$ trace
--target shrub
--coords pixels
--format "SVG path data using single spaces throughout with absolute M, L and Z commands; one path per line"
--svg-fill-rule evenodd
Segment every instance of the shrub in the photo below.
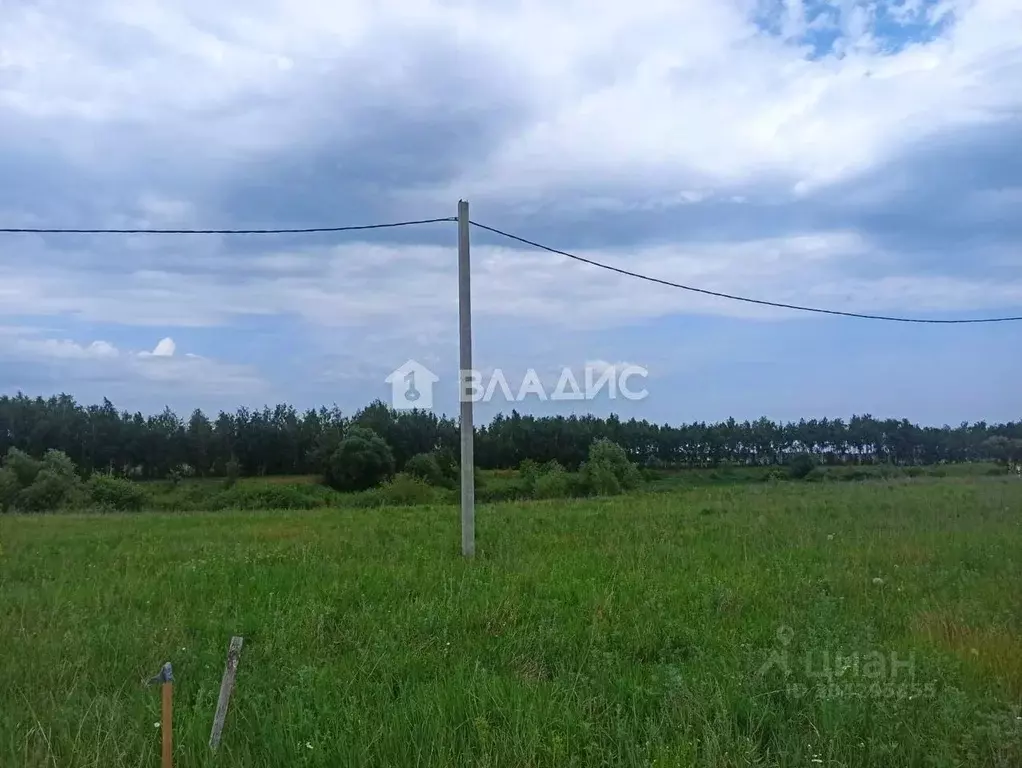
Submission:
M 804 479 L 817 467 L 817 463 L 812 456 L 806 453 L 800 453 L 790 458 L 787 464 L 788 475 L 793 479 Z
M 86 490 L 92 503 L 100 508 L 118 511 L 137 511 L 145 507 L 150 497 L 144 488 L 131 480 L 105 475 L 95 475 L 88 481 Z
M 5 467 L 0 469 L 0 513 L 7 512 L 10 508 L 14 506 L 20 489 L 20 485 L 16 474 L 12 469 Z
M 535 498 L 543 499 L 564 498 L 573 495 L 573 490 L 568 473 L 558 465 L 558 467 L 542 473 L 537 477 L 533 491 Z
M 581 467 L 582 486 L 590 493 L 601 495 L 614 495 L 638 487 L 641 482 L 641 476 L 636 465 L 629 460 L 625 451 L 621 446 L 605 438 L 601 438 L 594 441 L 590 446 L 588 459 Z
M 448 482 L 435 453 L 420 453 L 411 457 L 406 463 L 403 471 L 410 476 L 418 479 L 431 486 L 445 486 Z
M 406 473 L 399 473 L 390 480 L 386 482 L 380 487 L 378 492 L 383 504 L 398 506 L 417 505 L 424 505 L 434 503 L 436 499 L 435 489 L 419 478 Z
M 240 474 L 240 464 L 237 459 L 233 457 L 225 464 L 225 479 L 224 486 L 228 489 L 232 488 L 238 481 Z
M 74 498 L 81 485 L 77 470 L 72 460 L 60 450 L 47 450 L 42 460 L 37 460 L 17 449 L 11 448 L 5 458 L 2 485 L 0 489 L 0 506 L 4 509 L 14 508 L 25 511 L 45 511 L 58 509 Z
M 304 510 L 325 507 L 337 502 L 334 493 L 323 486 L 312 484 L 267 483 L 240 484 L 220 491 L 207 499 L 199 499 L 192 502 L 192 506 L 215 511 L 227 509 L 246 510 Z
M 377 487 L 357 493 L 345 495 L 342 505 L 363 508 L 373 508 L 387 506 L 412 506 L 436 503 L 443 492 L 406 473 L 398 473 L 390 480 Z
M 452 487 L 456 486 L 459 481 L 459 462 L 449 450 L 438 450 L 434 454 L 443 477 L 447 486 Z
M 605 462 L 595 461 L 584 464 L 582 472 L 586 486 L 592 494 L 604 496 L 621 494 L 622 486 L 612 466 Z
M 531 459 L 525 459 L 520 464 L 518 470 L 520 486 L 524 495 L 531 497 L 536 494 L 537 486 L 541 471 L 540 465 L 535 461 Z
M 50 449 L 45 452 L 42 462 L 42 469 L 48 469 L 56 475 L 70 482 L 76 482 L 80 479 L 77 472 L 77 468 L 73 461 L 62 451 Z
M 807 482 L 818 482 L 827 480 L 828 476 L 823 468 L 818 466 L 815 466 L 801 479 Z
M 73 487 L 66 478 L 49 468 L 44 468 L 39 471 L 31 485 L 21 489 L 17 496 L 15 504 L 18 509 L 31 512 L 53 511 L 60 508 L 71 493 Z
M 504 482 L 497 484 L 493 484 L 476 488 L 475 498 L 478 503 L 491 503 L 515 501 L 531 498 L 533 497 L 527 494 L 521 484 L 517 482 Z
M 354 427 L 347 432 L 334 453 L 330 457 L 324 474 L 326 483 L 334 489 L 342 491 L 356 491 L 368 489 L 391 477 L 394 472 L 394 456 L 388 444 L 377 434 L 368 428 Z
M 32 484 L 42 467 L 43 463 L 18 449 L 13 447 L 9 450 L 3 463 L 5 467 L 14 473 L 20 488 L 24 488 Z

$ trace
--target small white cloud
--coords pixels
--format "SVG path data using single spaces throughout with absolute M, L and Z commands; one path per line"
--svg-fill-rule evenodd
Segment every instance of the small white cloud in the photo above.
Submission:
M 119 353 L 116 347 L 106 341 L 98 340 L 91 343 L 87 349 L 87 351 L 90 355 L 103 358 L 116 357 Z
M 33 364 L 43 364 L 61 378 L 80 375 L 115 382 L 147 382 L 147 387 L 163 385 L 177 389 L 236 396 L 265 391 L 265 383 L 251 366 L 233 364 L 188 353 L 178 357 L 175 344 L 170 337 L 162 339 L 153 351 L 130 352 L 120 350 L 108 341 L 98 340 L 85 345 L 66 339 L 45 338 L 35 329 L 0 326 L 0 360 L 6 359 Z
M 161 357 L 172 357 L 175 353 L 176 349 L 176 345 L 172 338 L 168 337 L 164 337 L 155 347 L 151 354 L 152 356 Z
M 12 334 L 14 350 L 30 357 L 38 357 L 69 360 L 92 360 L 116 358 L 119 354 L 118 349 L 108 342 L 100 340 L 95 341 L 86 346 L 67 339 L 39 339 L 26 334 L 18 336 Z

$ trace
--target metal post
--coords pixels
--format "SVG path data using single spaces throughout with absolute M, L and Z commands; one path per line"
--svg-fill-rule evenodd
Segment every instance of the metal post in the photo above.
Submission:
M 473 557 L 475 553 L 474 508 L 474 447 L 473 404 L 467 388 L 472 369 L 470 265 L 469 230 L 469 203 L 463 199 L 458 202 L 458 223 L 459 241 L 458 245 L 460 356 L 459 395 L 460 403 L 461 471 L 461 504 L 462 552 L 465 557 Z

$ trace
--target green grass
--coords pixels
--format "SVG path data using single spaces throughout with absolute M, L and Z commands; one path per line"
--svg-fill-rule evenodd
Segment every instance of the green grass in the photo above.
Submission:
M 0 517 L 0 766 L 156 766 L 159 752 L 159 692 L 141 684 L 169 659 L 175 670 L 176 766 L 842 766 L 1022 766 L 1022 482 L 992 477 L 857 483 L 783 483 L 682 489 L 610 499 L 482 506 L 478 511 L 478 557 L 471 563 L 460 558 L 457 510 L 454 506 L 308 512 Z M 220 755 L 213 759 L 206 746 L 230 635 L 246 637 Z M 826 666 L 835 671 L 830 686 L 819 675 Z M 787 663 L 764 670 L 773 653 Z

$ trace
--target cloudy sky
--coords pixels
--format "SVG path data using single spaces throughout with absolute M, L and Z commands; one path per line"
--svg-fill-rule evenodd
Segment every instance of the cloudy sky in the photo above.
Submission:
M 474 220 L 623 268 L 713 290 L 842 310 L 937 318 L 1022 315 L 1022 4 L 1017 0 L 343 0 L 0 0 L 0 227 L 253 228 L 332 226 L 456 215 L 457 199 L 469 199 Z M 438 373 L 437 408 L 455 412 L 457 356 L 456 226 L 440 223 L 398 230 L 285 236 L 140 236 L 0 234 L 0 391 L 45 394 L 66 391 L 89 403 L 106 396 L 127 409 L 226 409 L 286 401 L 301 407 L 335 403 L 348 410 L 389 393 L 386 374 L 411 357 Z M 1022 418 L 1022 324 L 903 325 L 767 309 L 640 282 L 474 230 L 472 235 L 475 366 L 503 369 L 514 390 L 529 366 L 547 376 L 594 361 L 640 364 L 649 370 L 643 402 L 522 403 L 520 410 L 619 412 L 660 421 L 838 416 L 867 412 L 936 424 Z M 480 416 L 511 408 L 498 398 Z

